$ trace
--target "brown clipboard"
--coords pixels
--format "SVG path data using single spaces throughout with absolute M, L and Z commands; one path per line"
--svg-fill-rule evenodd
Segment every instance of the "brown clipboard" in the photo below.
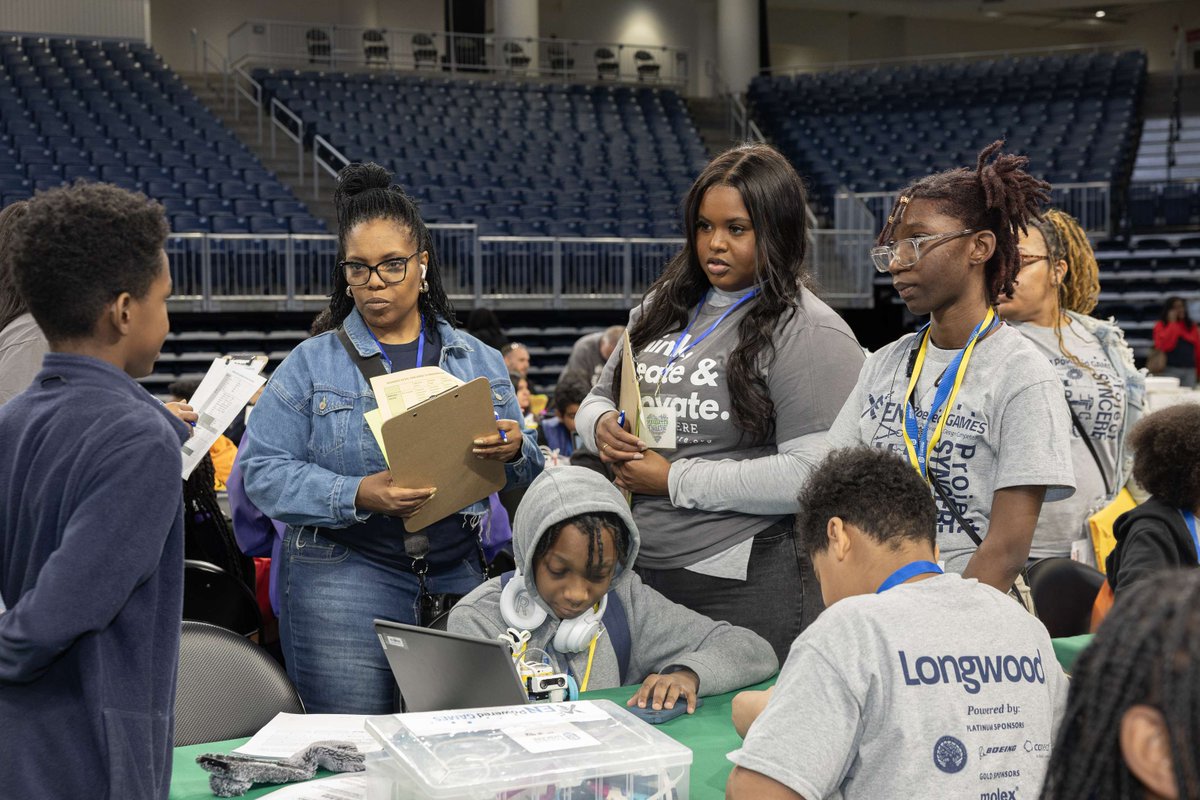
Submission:
M 622 367 L 621 378 L 617 403 L 618 410 L 624 412 L 627 424 L 634 435 L 641 437 L 640 424 L 642 407 L 639 382 L 629 336 L 627 331 L 622 340 Z M 632 502 L 632 495 L 629 491 L 621 490 L 627 502 Z
M 447 517 L 503 488 L 506 481 L 504 464 L 495 460 L 477 458 L 472 452 L 474 439 L 496 434 L 497 428 L 489 381 L 485 378 L 478 378 L 454 389 L 449 390 L 385 421 L 381 427 L 392 479 L 399 487 L 436 487 L 437 493 L 418 512 L 404 521 L 406 531 L 416 532 Z

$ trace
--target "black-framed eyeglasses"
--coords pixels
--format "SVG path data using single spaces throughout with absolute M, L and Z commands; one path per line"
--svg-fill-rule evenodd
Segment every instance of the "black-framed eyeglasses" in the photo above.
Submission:
M 917 263 L 921 256 L 921 246 L 976 233 L 980 229 L 965 229 L 960 231 L 914 237 L 897 241 L 890 245 L 877 246 L 871 249 L 871 257 L 877 271 L 881 273 L 889 273 L 890 266 L 893 261 L 904 267 L 910 267 Z
M 342 271 L 348 285 L 353 286 L 359 286 L 368 284 L 373 271 L 385 285 L 393 285 L 401 283 L 406 279 L 408 262 L 417 256 L 422 251 L 418 250 L 409 256 L 390 258 L 372 266 L 356 261 L 342 261 L 337 264 Z

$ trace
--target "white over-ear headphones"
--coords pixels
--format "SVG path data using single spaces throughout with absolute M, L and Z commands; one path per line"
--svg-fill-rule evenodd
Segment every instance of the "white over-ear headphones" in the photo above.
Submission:
M 526 589 L 522 573 L 517 570 L 502 591 L 500 601 L 502 616 L 506 625 L 521 630 L 532 631 L 544 623 L 548 614 Z M 580 652 L 586 649 L 599 630 L 607 605 L 607 594 L 600 601 L 598 608 L 590 608 L 578 617 L 561 622 L 554 638 L 554 648 L 561 653 Z

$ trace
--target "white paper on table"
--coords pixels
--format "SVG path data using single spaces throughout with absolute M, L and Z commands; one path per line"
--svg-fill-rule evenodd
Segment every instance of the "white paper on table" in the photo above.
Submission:
M 199 418 L 195 424 L 193 435 L 182 447 L 182 478 L 186 480 L 218 438 L 225 431 L 254 395 L 265 384 L 265 378 L 258 374 L 266 360 L 248 365 L 223 357 L 214 360 L 196 392 L 189 401 Z
M 235 753 L 263 758 L 279 759 L 287 758 L 319 741 L 346 741 L 355 744 L 362 753 L 381 751 L 382 747 L 364 728 L 365 715 L 341 714 L 293 714 L 280 712 L 245 744 L 235 749 Z
M 463 381 L 439 367 L 418 367 L 371 378 L 371 386 L 384 421 L 404 412 L 435 396 L 462 385 Z
M 367 784 L 365 775 L 361 773 L 355 773 L 329 777 L 317 780 L 293 784 L 263 796 L 276 800 L 365 800 L 367 796 Z
M 558 703 L 541 703 L 518 706 L 506 706 L 431 712 L 419 712 L 396 715 L 397 720 L 417 736 L 459 734 L 469 731 L 515 729 L 529 725 L 552 725 L 562 722 L 589 722 L 610 720 L 608 713 L 589 701 Z

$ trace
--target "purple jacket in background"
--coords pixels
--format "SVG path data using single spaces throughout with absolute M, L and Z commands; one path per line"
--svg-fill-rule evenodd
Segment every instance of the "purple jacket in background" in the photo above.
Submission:
M 257 557 L 269 556 L 273 561 L 269 581 L 269 597 L 271 607 L 277 618 L 279 614 L 279 604 L 277 590 L 277 579 L 280 554 L 286 527 L 284 523 L 271 519 L 254 505 L 246 495 L 242 474 L 239 455 L 232 468 L 227 481 L 227 490 L 231 511 L 234 535 L 239 547 L 246 556 Z

